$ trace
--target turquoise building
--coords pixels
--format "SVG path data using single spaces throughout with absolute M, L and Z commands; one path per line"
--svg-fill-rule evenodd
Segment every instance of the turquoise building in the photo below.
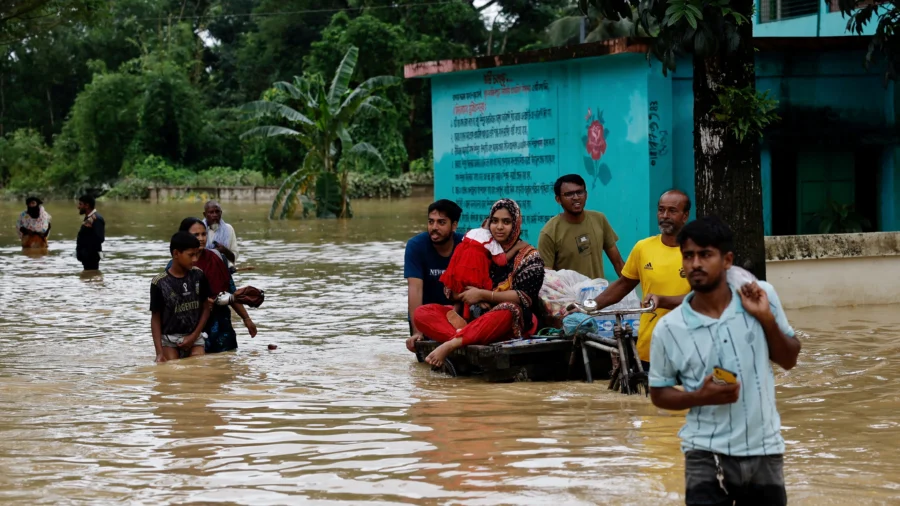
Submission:
M 558 211 L 551 184 L 562 174 L 580 173 L 588 182 L 588 208 L 604 212 L 620 237 L 619 248 L 625 255 L 638 240 L 656 233 L 655 202 L 662 191 L 675 186 L 693 195 L 693 98 L 690 60 L 680 61 L 677 71 L 664 77 L 657 61 L 646 59 L 647 45 L 641 40 L 620 39 L 527 53 L 406 65 L 406 77 L 431 79 L 436 198 L 455 199 L 465 211 L 461 228 L 477 227 L 496 198 L 509 196 L 520 202 L 525 218 L 525 238 L 535 244 L 542 225 Z M 843 36 L 845 24 L 833 1 L 760 0 L 755 26 L 757 87 L 779 100 L 781 120 L 760 141 L 766 235 L 798 235 L 818 232 L 818 219 L 831 203 L 850 204 L 878 231 L 900 230 L 900 184 L 896 171 L 897 149 L 895 92 L 893 82 L 884 86 L 882 70 L 862 67 L 869 37 Z

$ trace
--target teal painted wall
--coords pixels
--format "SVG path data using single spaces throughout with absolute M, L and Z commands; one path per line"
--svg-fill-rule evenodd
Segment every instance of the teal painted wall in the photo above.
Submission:
M 693 145 L 694 141 L 693 132 L 693 97 L 690 61 L 680 62 L 672 81 L 673 97 L 674 150 L 673 155 L 673 176 L 674 186 L 688 194 L 692 201 L 695 202 Z M 693 208 L 691 218 L 693 218 L 696 207 Z
M 659 150 L 659 138 L 671 131 L 671 86 L 667 90 L 657 68 L 649 67 L 643 54 L 623 54 L 612 56 L 550 64 L 540 64 L 435 76 L 432 85 L 435 173 L 435 197 L 454 200 L 464 209 L 461 232 L 480 225 L 492 203 L 503 196 L 518 200 L 524 216 L 524 238 L 535 246 L 545 221 L 560 212 L 551 187 L 559 175 L 576 172 L 587 180 L 589 198 L 586 208 L 604 212 L 619 237 L 618 246 L 625 256 L 637 241 L 656 231 L 655 208 L 657 189 L 671 184 L 673 146 Z M 587 131 L 595 121 L 602 124 L 605 149 L 587 150 Z M 651 165 L 650 127 L 652 122 L 656 139 L 654 165 Z M 668 178 L 664 183 L 650 181 L 654 172 Z M 652 119 L 649 115 L 651 95 L 657 103 Z M 607 260 L 607 277 L 616 278 Z M 546 82 L 546 90 L 535 84 Z
M 650 174 L 648 190 L 648 205 L 652 211 L 647 236 L 659 233 L 658 224 L 655 218 L 655 209 L 660 195 L 673 187 L 674 175 L 674 164 L 673 95 L 672 82 L 670 77 L 663 76 L 661 66 L 658 61 L 652 60 L 648 84 L 649 102 L 648 121 L 650 156 Z
M 810 15 L 773 21 L 761 22 L 759 14 L 755 15 L 753 29 L 754 37 L 814 37 L 849 36 L 854 35 L 846 32 L 847 19 L 842 17 L 840 12 L 829 12 L 827 3 L 823 0 L 820 4 L 820 13 Z M 864 35 L 873 35 L 877 24 L 877 17 L 865 27 Z M 757 13 L 761 11 L 760 2 L 756 1 Z

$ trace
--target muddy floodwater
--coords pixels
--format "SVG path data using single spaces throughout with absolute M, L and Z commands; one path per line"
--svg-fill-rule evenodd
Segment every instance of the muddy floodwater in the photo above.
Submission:
M 267 291 L 266 303 L 251 313 L 260 331 L 252 340 L 237 320 L 239 351 L 155 366 L 149 327 L 149 281 L 168 261 L 168 240 L 183 217 L 200 214 L 201 204 L 100 203 L 99 210 L 108 221 L 102 276 L 84 277 L 73 253 L 79 219 L 74 201 L 48 204 L 54 220 L 47 256 L 25 256 L 18 247 L 13 222 L 25 205 L 0 203 L 0 502 L 14 504 L 437 504 L 683 504 L 683 459 L 676 434 L 684 417 L 653 408 L 648 399 L 609 393 L 604 384 L 562 383 L 485 384 L 476 379 L 451 379 L 432 372 L 406 351 L 406 294 L 402 271 L 404 242 L 424 227 L 426 200 L 356 202 L 352 221 L 266 221 L 266 205 L 225 204 L 225 219 L 234 225 L 240 241 L 239 265 L 257 269 L 236 275 L 237 286 L 251 284 Z M 787 447 L 784 470 L 791 504 L 899 504 L 900 493 L 900 306 L 791 310 L 787 313 L 804 343 L 798 366 L 788 374 L 777 370 L 777 393 Z

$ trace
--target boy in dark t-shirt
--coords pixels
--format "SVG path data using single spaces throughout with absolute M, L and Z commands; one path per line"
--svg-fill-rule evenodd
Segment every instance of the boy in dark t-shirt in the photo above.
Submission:
M 151 329 L 158 362 L 204 354 L 205 334 L 201 333 L 209 317 L 213 301 L 208 283 L 202 271 L 194 267 L 199 255 L 200 242 L 188 232 L 178 232 L 171 238 L 170 251 L 172 255 L 172 264 L 167 270 L 153 278 L 150 291 Z

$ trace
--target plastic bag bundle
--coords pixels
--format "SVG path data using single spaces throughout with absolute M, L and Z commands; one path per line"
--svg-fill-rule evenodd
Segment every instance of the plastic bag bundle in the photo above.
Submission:
M 758 280 L 754 275 L 747 270 L 737 266 L 733 266 L 727 270 L 726 275 L 728 284 L 738 289 L 749 283 L 757 282 Z
M 590 332 L 595 333 L 599 331 L 598 321 L 583 313 L 573 313 L 566 316 L 563 320 L 563 329 L 565 333 L 570 336 L 575 334 L 576 328 L 584 332 Z M 585 320 L 592 320 L 586 323 Z
M 569 270 L 562 270 L 558 271 L 546 270 L 543 285 L 540 291 L 540 296 L 549 314 L 553 317 L 562 317 L 565 313 L 565 308 L 571 303 L 576 302 L 580 303 L 589 298 L 596 298 L 608 286 L 608 282 L 601 278 L 593 280 L 577 272 Z

